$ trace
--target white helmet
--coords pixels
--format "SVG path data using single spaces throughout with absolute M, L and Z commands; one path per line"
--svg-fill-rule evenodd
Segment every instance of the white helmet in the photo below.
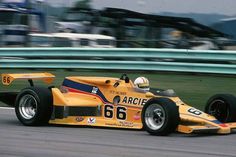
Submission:
M 139 77 L 135 79 L 134 84 L 135 85 L 139 88 L 145 91 L 149 91 L 150 87 L 149 89 L 149 80 L 147 78 L 143 77 Z

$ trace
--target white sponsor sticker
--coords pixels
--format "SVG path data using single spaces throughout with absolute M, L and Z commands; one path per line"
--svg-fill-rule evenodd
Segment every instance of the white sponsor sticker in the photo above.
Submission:
M 97 94 L 98 88 L 97 87 L 93 87 L 92 92 L 92 93 Z
M 96 122 L 96 118 L 90 117 L 92 118 L 88 118 L 88 122 L 87 120 L 88 124 L 95 124 Z

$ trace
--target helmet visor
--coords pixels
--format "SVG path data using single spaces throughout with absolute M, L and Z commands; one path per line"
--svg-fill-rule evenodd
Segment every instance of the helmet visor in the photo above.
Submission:
M 141 88 L 149 88 L 149 84 L 147 83 L 141 83 L 143 84 L 138 84 L 138 87 Z

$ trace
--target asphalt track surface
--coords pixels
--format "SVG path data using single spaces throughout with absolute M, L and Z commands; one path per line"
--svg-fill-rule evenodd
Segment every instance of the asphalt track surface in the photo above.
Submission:
M 177 133 L 174 133 L 169 136 L 151 136 L 144 131 L 134 130 L 115 129 L 68 126 L 58 126 L 52 125 L 40 127 L 27 127 L 20 124 L 17 119 L 13 110 L 0 108 L 0 157 L 236 157 L 236 132 L 229 135 L 189 135 Z

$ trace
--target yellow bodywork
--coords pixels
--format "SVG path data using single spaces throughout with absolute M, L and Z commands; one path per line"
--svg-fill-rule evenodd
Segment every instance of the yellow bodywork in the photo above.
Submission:
M 223 124 L 218 121 L 213 117 L 186 104 L 177 97 L 175 96 L 162 96 L 149 92 L 143 92 L 135 87 L 132 81 L 126 82 L 117 78 L 101 77 L 66 77 L 62 85 L 62 89 L 64 89 L 65 93 L 61 93 L 62 90 L 56 88 L 52 88 L 54 104 L 56 106 L 62 106 L 66 107 L 71 106 L 90 106 L 96 107 L 99 112 L 98 116 L 66 116 L 62 118 L 50 120 L 50 123 L 57 124 L 82 125 L 95 126 L 125 128 L 142 129 L 141 114 L 143 105 L 150 99 L 154 97 L 167 97 L 176 103 L 179 108 L 180 117 L 181 121 L 177 128 L 178 132 L 186 133 L 201 132 L 208 132 L 224 134 L 230 133 L 232 129 L 236 127 L 236 123 L 227 124 Z M 118 96 L 121 101 L 117 102 L 113 99 Z M 127 117 L 121 117 L 125 115 Z
M 236 123 L 221 123 L 212 116 L 205 113 L 186 104 L 178 97 L 174 95 L 164 95 L 159 92 L 154 93 L 141 91 L 140 89 L 136 88 L 131 80 L 127 81 L 119 78 L 103 77 L 78 77 L 66 77 L 60 89 L 55 87 L 51 89 L 53 97 L 53 110 L 52 117 L 49 123 L 54 124 L 74 125 L 95 126 L 125 128 L 140 129 L 143 127 L 141 119 L 141 114 L 143 106 L 149 99 L 156 97 L 166 97 L 172 100 L 179 108 L 180 123 L 178 126 L 176 131 L 184 133 L 194 133 L 209 132 L 222 134 L 226 134 L 230 133 L 232 129 L 236 128 Z M 39 73 L 35 74 L 5 74 L 1 77 L 6 79 L 9 78 L 9 82 L 5 80 L 2 84 L 8 85 L 15 79 L 42 79 L 46 82 L 51 82 L 54 77 L 52 74 L 46 73 Z

